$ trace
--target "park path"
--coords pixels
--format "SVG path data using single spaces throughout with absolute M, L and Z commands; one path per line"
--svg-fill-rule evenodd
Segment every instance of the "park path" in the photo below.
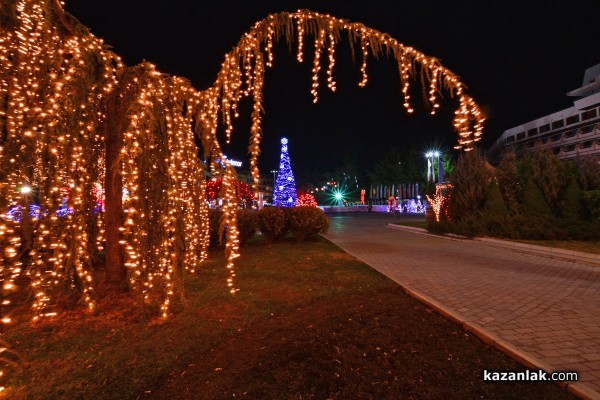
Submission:
M 572 392 L 584 398 L 600 399 L 600 266 L 591 265 L 493 246 L 482 242 L 465 239 L 451 239 L 390 228 L 387 222 L 394 222 L 394 216 L 364 213 L 330 216 L 330 229 L 324 237 L 403 286 L 408 292 L 435 307 L 442 313 L 463 324 L 485 340 L 523 362 L 550 371 L 578 371 L 580 382 L 569 385 Z

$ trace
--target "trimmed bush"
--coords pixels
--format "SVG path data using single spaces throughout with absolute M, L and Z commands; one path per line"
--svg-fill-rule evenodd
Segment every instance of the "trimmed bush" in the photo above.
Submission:
M 275 207 L 265 207 L 257 212 L 259 228 L 263 235 L 266 243 L 272 243 L 278 236 L 283 234 L 286 224 L 286 220 L 284 211 Z
M 290 208 L 288 214 L 290 229 L 296 240 L 300 242 L 304 240 L 308 237 L 320 233 L 325 232 L 329 225 L 329 221 L 323 211 L 319 208 L 307 206 L 297 206 L 299 207 Z
M 480 236 L 485 234 L 485 224 L 480 212 L 470 215 L 464 217 L 459 220 L 453 221 L 453 223 L 450 227 L 451 232 L 456 234 L 465 236 L 470 237 Z
M 550 217 L 542 217 L 534 215 L 516 215 L 511 218 L 511 222 L 514 230 L 511 237 L 518 239 L 543 240 L 551 240 L 562 239 L 564 238 L 557 226 L 555 220 Z
M 255 211 L 248 209 L 241 209 L 237 211 L 237 221 L 239 233 L 239 241 L 240 245 L 245 244 L 248 240 L 254 236 L 259 226 L 257 213 Z
M 255 234 L 258 228 L 258 220 L 257 213 L 248 209 L 241 209 L 237 211 L 237 223 L 239 234 L 239 244 L 242 245 Z M 219 235 L 219 228 L 221 224 L 222 211 L 217 209 L 209 209 L 210 244 L 214 247 L 222 246 L 227 236 L 227 229 L 224 230 L 221 238 Z
M 286 236 L 290 231 L 290 211 L 295 207 L 286 207 L 281 209 L 284 213 L 285 221 L 284 226 L 281 232 L 276 236 L 275 240 L 279 240 Z

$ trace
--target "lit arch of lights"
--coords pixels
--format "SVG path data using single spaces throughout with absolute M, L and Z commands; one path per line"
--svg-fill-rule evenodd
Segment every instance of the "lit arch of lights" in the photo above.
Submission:
M 283 39 L 289 43 L 300 63 L 309 47 L 313 52 L 311 95 L 317 103 L 320 77 L 324 73 L 328 90 L 335 91 L 337 86 L 334 75 L 336 45 L 345 37 L 360 56 L 361 88 L 368 83 L 367 58 L 387 55 L 397 62 L 406 112 L 413 112 L 409 85 L 420 80 L 432 113 L 436 113 L 443 92 L 459 99 L 453 123 L 458 133 L 458 149 L 469 150 L 480 139 L 484 117 L 456 75 L 432 58 L 373 28 L 306 10 L 271 15 L 255 24 L 226 56 L 214 84 L 205 90 L 195 90 L 187 80 L 162 74 L 149 62 L 127 68 L 105 43 L 63 10 L 60 0 L 0 0 L 0 10 L 6 21 L 0 27 L 0 214 L 17 205 L 26 208 L 32 200 L 18 190 L 25 185 L 35 186 L 38 205 L 48 212 L 33 221 L 18 222 L 9 218 L 0 218 L 0 274 L 4 284 L 14 287 L 15 278 L 26 271 L 33 289 L 35 318 L 52 315 L 53 292 L 66 281 L 75 279 L 83 301 L 93 310 L 95 286 L 91 257 L 110 240 L 109 229 L 118 229 L 120 243 L 125 251 L 129 287 L 137 288 L 141 301 L 158 303 L 164 316 L 181 289 L 183 272 L 191 273 L 206 256 L 208 243 L 208 215 L 206 207 L 204 169 L 196 154 L 195 136 L 199 137 L 211 171 L 223 173 L 225 191 L 223 224 L 229 226 L 226 246 L 229 289 L 235 294 L 233 261 L 238 255 L 235 171 L 224 160 L 216 132 L 223 127 L 229 142 L 239 102 L 244 96 L 253 98 L 249 151 L 251 171 L 256 184 L 259 178 L 258 159 L 262 137 L 262 94 L 266 69 L 273 64 L 273 44 Z M 114 174 L 120 177 L 119 188 L 130 194 L 116 207 L 122 211 L 119 226 L 102 213 L 94 213 L 96 202 L 93 189 L 108 182 Z M 59 219 L 56 212 L 65 202 L 61 190 L 70 186 L 69 205 L 73 212 Z M 109 210 L 110 199 L 120 198 L 122 190 L 111 194 L 107 183 L 106 206 Z M 110 147 L 114 133 L 120 134 L 117 154 Z M 24 248 L 30 250 L 29 265 L 21 265 Z M 25 230 L 30 232 L 30 243 L 23 239 Z
M 360 69 L 362 76 L 359 86 L 364 87 L 368 82 L 367 61 L 369 56 L 377 58 L 383 55 L 390 57 L 397 63 L 405 109 L 409 114 L 413 112 L 409 93 L 411 81 L 417 81 L 419 76 L 433 115 L 439 107 L 439 100 L 444 92 L 459 99 L 453 123 L 458 135 L 457 149 L 470 150 L 481 137 L 484 117 L 474 100 L 464 92 L 464 86 L 453 72 L 441 65 L 439 61 L 399 42 L 391 36 L 361 24 L 306 10 L 300 10 L 293 13 L 285 12 L 271 15 L 255 24 L 251 30 L 242 37 L 236 47 L 226 55 L 217 79 L 210 91 L 214 97 L 207 105 L 212 109 L 220 109 L 228 141 L 233 128 L 232 121 L 237 114 L 237 105 L 242 97 L 252 96 L 254 103 L 252 116 L 251 137 L 249 148 L 251 170 L 256 182 L 259 175 L 257 158 L 260 153 L 262 101 L 262 94 L 265 70 L 274 62 L 273 45 L 282 39 L 286 40 L 290 48 L 294 47 L 297 61 L 303 62 L 307 40 L 312 39 L 311 45 L 314 49 L 313 74 L 311 92 L 314 103 L 318 101 L 319 82 L 322 68 L 323 52 L 327 53 L 326 81 L 328 89 L 335 92 L 337 85 L 334 76 L 336 46 L 346 34 L 353 53 L 359 50 L 362 62 Z M 217 132 L 214 115 L 210 127 L 212 133 Z

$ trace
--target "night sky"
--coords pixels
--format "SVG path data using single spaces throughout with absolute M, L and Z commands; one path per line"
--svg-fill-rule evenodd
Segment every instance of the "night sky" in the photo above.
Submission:
M 197 89 L 205 89 L 213 83 L 225 55 L 253 24 L 271 13 L 308 9 L 359 22 L 391 35 L 401 42 L 438 59 L 467 85 L 467 90 L 488 116 L 481 147 L 488 148 L 504 130 L 572 105 L 572 101 L 565 93 L 580 86 L 585 69 L 600 62 L 600 1 L 466 1 L 365 1 L 332 0 L 310 1 L 241 1 L 221 0 L 210 3 L 197 0 L 141 1 L 137 0 L 67 0 L 65 8 L 110 45 L 126 64 L 133 65 L 145 59 L 157 65 L 160 71 L 189 78 Z M 339 44 L 334 73 L 338 89 L 334 94 L 327 91 L 323 66 L 319 104 L 314 105 L 310 94 L 313 45 L 311 40 L 306 42 L 304 64 L 298 64 L 283 42 L 276 48 L 274 66 L 266 72 L 265 95 L 264 138 L 260 166 L 263 173 L 277 167 L 279 156 L 279 141 L 282 136 L 288 137 L 293 170 L 332 170 L 346 157 L 355 160 L 363 170 L 370 170 L 389 147 L 413 148 L 424 152 L 433 146 L 450 149 L 456 144 L 456 133 L 452 131 L 451 116 L 456 105 L 449 99 L 442 103 L 442 112 L 435 119 L 422 109 L 410 116 L 404 112 L 397 70 L 394 62 L 369 58 L 368 72 L 370 80 L 366 88 L 360 90 L 360 54 L 354 66 L 346 46 Z M 232 145 L 223 147 L 228 157 L 245 161 L 249 126 L 249 113 L 243 113 L 236 122 Z M 413 96 L 413 104 L 418 107 L 422 99 Z

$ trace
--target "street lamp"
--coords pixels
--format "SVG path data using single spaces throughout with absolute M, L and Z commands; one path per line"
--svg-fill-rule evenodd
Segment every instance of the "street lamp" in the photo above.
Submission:
M 439 151 L 435 151 L 433 154 L 436 158 L 436 164 L 434 164 L 433 171 L 435 171 L 435 165 L 437 165 L 438 173 L 437 179 L 437 183 L 440 183 L 440 174 L 439 161 L 440 153 Z M 435 172 L 434 174 L 434 181 L 435 179 Z
M 279 170 L 273 170 L 269 171 L 273 174 L 273 187 L 275 187 L 276 179 L 276 175 L 278 171 Z
M 427 182 L 429 182 L 433 177 L 433 153 L 432 151 L 428 151 L 425 155 L 427 160 Z
M 440 180 L 440 175 L 439 162 L 440 152 L 436 150 L 434 151 L 429 151 L 425 154 L 428 162 L 427 179 L 428 181 L 433 178 L 434 183 L 436 182 L 435 165 L 438 164 L 438 174 L 437 181 L 439 184 Z M 434 162 L 435 159 L 435 164 Z

